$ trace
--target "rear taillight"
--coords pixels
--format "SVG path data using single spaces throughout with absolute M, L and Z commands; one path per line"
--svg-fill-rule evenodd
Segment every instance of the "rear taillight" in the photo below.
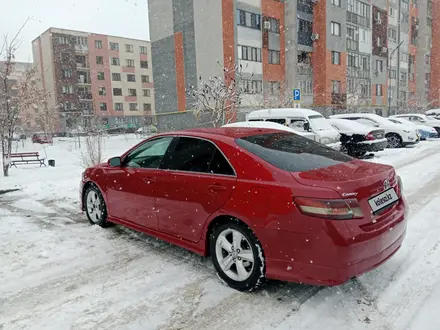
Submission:
M 375 140 L 375 137 L 374 136 L 371 132 L 366 135 L 366 140 Z
M 308 198 L 304 197 L 295 197 L 294 202 L 302 214 L 309 215 L 315 217 L 337 220 L 344 220 L 358 218 L 362 218 L 363 214 L 357 199 L 331 199 L 329 200 Z

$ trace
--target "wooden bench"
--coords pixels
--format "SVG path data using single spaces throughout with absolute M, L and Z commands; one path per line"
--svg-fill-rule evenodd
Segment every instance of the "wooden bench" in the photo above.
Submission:
M 28 164 L 40 164 L 40 168 L 42 165 L 46 166 L 45 162 L 45 158 L 40 158 L 38 152 L 26 152 L 24 153 L 11 153 L 10 157 L 11 161 L 10 166 L 15 166 L 17 169 L 17 165 Z

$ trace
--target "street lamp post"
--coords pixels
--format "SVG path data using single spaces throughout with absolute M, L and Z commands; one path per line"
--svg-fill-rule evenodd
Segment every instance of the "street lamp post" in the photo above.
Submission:
M 398 23 L 397 21 L 398 30 L 397 35 L 398 33 L 398 38 L 397 43 L 398 41 L 397 54 L 397 61 L 396 80 L 397 78 L 396 85 L 396 94 L 397 100 L 399 99 L 400 95 L 400 56 L 401 34 L 401 0 L 399 0 L 398 3 L 398 8 L 397 15 Z M 397 114 L 399 107 L 399 102 L 396 102 L 395 116 Z
M 391 85 L 391 63 L 394 52 L 398 51 L 400 47 L 403 43 L 403 39 L 398 45 L 390 54 L 388 60 L 388 84 L 387 88 L 388 96 L 388 116 L 391 115 L 391 95 L 390 91 Z M 400 63 L 400 56 L 399 56 L 397 64 L 397 68 L 399 67 Z M 396 76 L 397 80 L 399 79 L 398 75 L 397 77 Z M 397 114 L 397 110 L 396 113 L 394 114 Z

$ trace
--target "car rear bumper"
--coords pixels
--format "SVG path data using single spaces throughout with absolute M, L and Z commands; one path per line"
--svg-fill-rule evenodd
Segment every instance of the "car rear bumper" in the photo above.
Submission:
M 266 254 L 266 276 L 271 279 L 317 285 L 333 286 L 342 284 L 351 278 L 372 270 L 385 262 L 397 252 L 401 245 L 406 233 L 406 223 L 407 205 L 402 197 L 399 202 L 376 223 L 373 222 L 359 226 L 350 223 L 351 220 L 343 221 L 332 221 L 314 218 L 310 218 L 311 229 L 309 233 L 298 233 L 283 231 L 268 233 L 277 242 L 276 249 Z M 266 238 L 263 233 L 261 241 L 265 247 Z
M 363 143 L 358 143 L 356 146 L 359 150 L 367 152 L 375 152 L 384 150 L 387 146 L 387 142 L 388 143 L 387 139 L 381 139 L 376 142 L 372 141 L 373 142 Z

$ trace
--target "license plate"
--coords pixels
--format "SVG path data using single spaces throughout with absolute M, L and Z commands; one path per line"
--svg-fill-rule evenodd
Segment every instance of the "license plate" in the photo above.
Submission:
M 382 193 L 368 200 L 368 202 L 373 212 L 376 212 L 380 210 L 397 201 L 398 197 L 394 189 L 395 188 L 390 188 Z

